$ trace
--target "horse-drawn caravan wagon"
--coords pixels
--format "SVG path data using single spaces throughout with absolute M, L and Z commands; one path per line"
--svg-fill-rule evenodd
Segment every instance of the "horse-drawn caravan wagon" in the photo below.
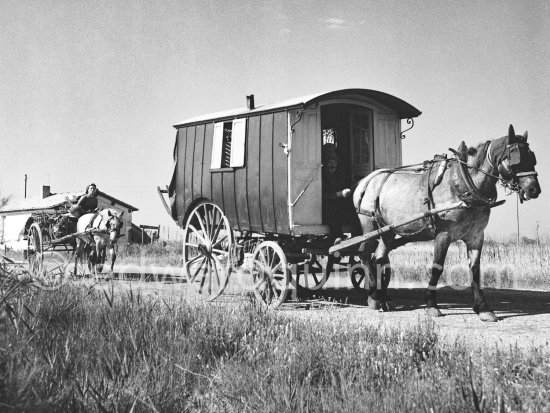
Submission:
M 358 251 L 351 249 L 339 251 L 340 257 L 322 268 L 318 257 L 326 255 L 337 237 L 323 213 L 327 199 L 323 199 L 323 156 L 328 150 L 339 159 L 340 178 L 349 189 L 375 169 L 400 166 L 402 162 L 401 141 L 401 119 L 407 119 L 409 124 L 422 112 L 403 100 L 382 92 L 364 89 L 347 89 L 292 99 L 281 103 L 255 107 L 253 96 L 247 96 L 247 107 L 193 118 L 176 125 L 177 135 L 174 151 L 175 167 L 171 183 L 166 190 L 170 199 L 169 204 L 161 197 L 173 219 L 184 229 L 183 256 L 186 277 L 206 299 L 213 299 L 223 292 L 232 268 L 242 265 L 246 253 L 251 254 L 257 294 L 269 307 L 276 307 L 284 301 L 290 288 L 297 282 L 291 278 L 307 271 L 315 284 L 324 283 L 335 261 L 349 259 L 352 264 Z M 342 228 L 341 233 L 358 233 L 357 218 L 353 208 L 341 210 L 348 227 Z M 351 279 L 357 287 L 365 275 L 355 270 Z M 297 274 L 289 272 L 290 264 L 296 264 Z

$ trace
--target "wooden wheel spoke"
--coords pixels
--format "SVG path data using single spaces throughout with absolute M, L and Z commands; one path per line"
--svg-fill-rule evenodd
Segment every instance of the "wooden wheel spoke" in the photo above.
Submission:
M 201 217 L 197 210 L 195 213 L 195 216 L 197 220 L 199 223 L 200 227 L 202 231 L 205 236 L 207 235 L 207 232 L 204 225 L 203 221 L 203 217 Z
M 206 208 L 205 207 L 204 221 L 205 219 L 206 235 L 208 237 L 210 237 L 212 229 L 212 223 L 210 219 L 210 211 Z
M 214 271 L 218 285 L 219 286 L 223 285 L 222 284 L 220 278 L 218 269 L 218 265 L 222 268 L 221 264 L 217 258 L 218 257 L 213 256 L 214 264 L 214 266 L 213 264 Z
M 194 235 L 195 235 L 204 243 L 206 243 L 206 240 L 196 227 L 191 224 L 189 224 L 188 227 L 192 230 Z
M 221 230 L 224 225 L 223 221 L 220 221 L 220 222 L 217 226 L 214 234 L 211 239 L 213 246 L 216 246 L 226 238 L 227 238 L 227 235 L 224 235 L 224 237 L 222 239 L 218 240 L 218 237 Z
M 190 282 L 194 282 L 195 279 L 200 271 L 204 268 L 205 264 L 204 260 L 205 262 L 206 257 L 202 256 L 199 258 L 202 258 L 202 262 L 198 266 L 195 271 L 193 275 L 190 278 Z M 188 271 L 190 270 L 188 267 Z
M 198 255 L 196 256 L 189 261 L 187 263 L 188 268 L 190 266 L 196 261 L 202 258 L 203 260 L 204 258 L 204 256 L 200 255 Z
M 282 268 L 282 262 L 280 262 L 274 267 L 273 267 L 271 271 L 274 273 L 275 273 L 280 269 Z

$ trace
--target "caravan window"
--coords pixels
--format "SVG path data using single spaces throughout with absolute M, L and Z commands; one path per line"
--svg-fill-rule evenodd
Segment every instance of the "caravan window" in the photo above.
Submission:
M 245 165 L 246 123 L 246 119 L 234 119 L 236 120 L 225 122 L 219 122 L 214 125 L 214 130 L 212 151 L 211 164 L 211 169 L 243 167 Z

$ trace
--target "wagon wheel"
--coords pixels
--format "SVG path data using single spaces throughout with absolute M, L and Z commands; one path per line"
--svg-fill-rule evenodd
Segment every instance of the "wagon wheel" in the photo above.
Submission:
M 330 274 L 326 274 L 325 269 L 319 261 L 320 256 L 315 255 L 309 262 L 300 266 L 299 269 L 300 274 L 298 275 L 299 283 L 298 281 L 300 287 L 310 290 L 317 290 L 323 287 L 327 280 Z
M 231 255 L 233 243 L 233 233 L 228 220 L 221 209 L 217 205 L 207 202 L 198 205 L 190 214 L 184 229 L 183 242 L 183 263 L 187 282 L 192 285 L 203 299 L 210 301 L 221 295 L 227 285 L 232 268 L 231 261 Z
M 350 265 L 351 267 L 350 276 L 353 287 L 357 290 L 364 291 L 368 286 L 369 279 L 371 274 L 373 270 L 371 265 L 362 265 L 361 260 L 356 260 L 355 257 L 350 256 Z
M 280 246 L 276 243 L 272 241 L 264 241 L 257 246 L 254 252 L 253 259 L 253 268 L 252 272 L 254 283 L 254 292 L 256 297 L 261 304 L 268 308 L 274 309 L 281 305 L 285 300 L 291 285 L 290 280 L 290 273 L 287 260 L 285 254 Z
M 33 223 L 28 230 L 28 234 L 27 257 L 29 265 L 29 273 L 34 277 L 42 277 L 44 273 L 44 261 L 43 244 L 42 233 L 41 229 L 37 223 Z

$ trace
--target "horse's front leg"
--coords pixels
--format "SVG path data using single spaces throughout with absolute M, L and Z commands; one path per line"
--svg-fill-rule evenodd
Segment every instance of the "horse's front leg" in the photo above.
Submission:
M 486 302 L 483 292 L 480 285 L 480 261 L 483 242 L 483 234 L 478 242 L 466 242 L 468 253 L 469 263 L 469 267 L 472 279 L 472 284 L 471 282 L 473 297 L 473 309 L 479 316 L 482 321 L 496 322 L 498 319 Z
M 111 242 L 110 244 L 110 248 L 109 252 L 111 257 L 111 263 L 110 270 L 111 274 L 113 273 L 114 265 L 114 264 L 116 260 L 116 251 L 117 247 L 116 242 Z
M 81 253 L 83 246 L 83 242 L 80 238 L 76 238 L 76 245 L 75 249 L 73 253 L 75 259 L 74 266 L 74 276 L 76 277 L 78 274 L 77 268 L 78 264 L 78 258 Z
M 448 233 L 442 233 L 437 234 L 434 243 L 434 255 L 430 281 L 425 294 L 425 300 L 427 307 L 427 314 L 433 317 L 440 317 L 442 314 L 437 305 L 436 293 L 438 282 L 442 273 L 445 260 L 451 240 Z
M 368 306 L 373 309 L 387 311 L 392 309 L 391 300 L 387 294 L 387 290 L 391 277 L 391 271 L 389 257 L 389 249 L 385 241 L 381 238 L 374 255 L 375 266 L 374 270 L 371 274 L 369 282 L 369 287 Z

